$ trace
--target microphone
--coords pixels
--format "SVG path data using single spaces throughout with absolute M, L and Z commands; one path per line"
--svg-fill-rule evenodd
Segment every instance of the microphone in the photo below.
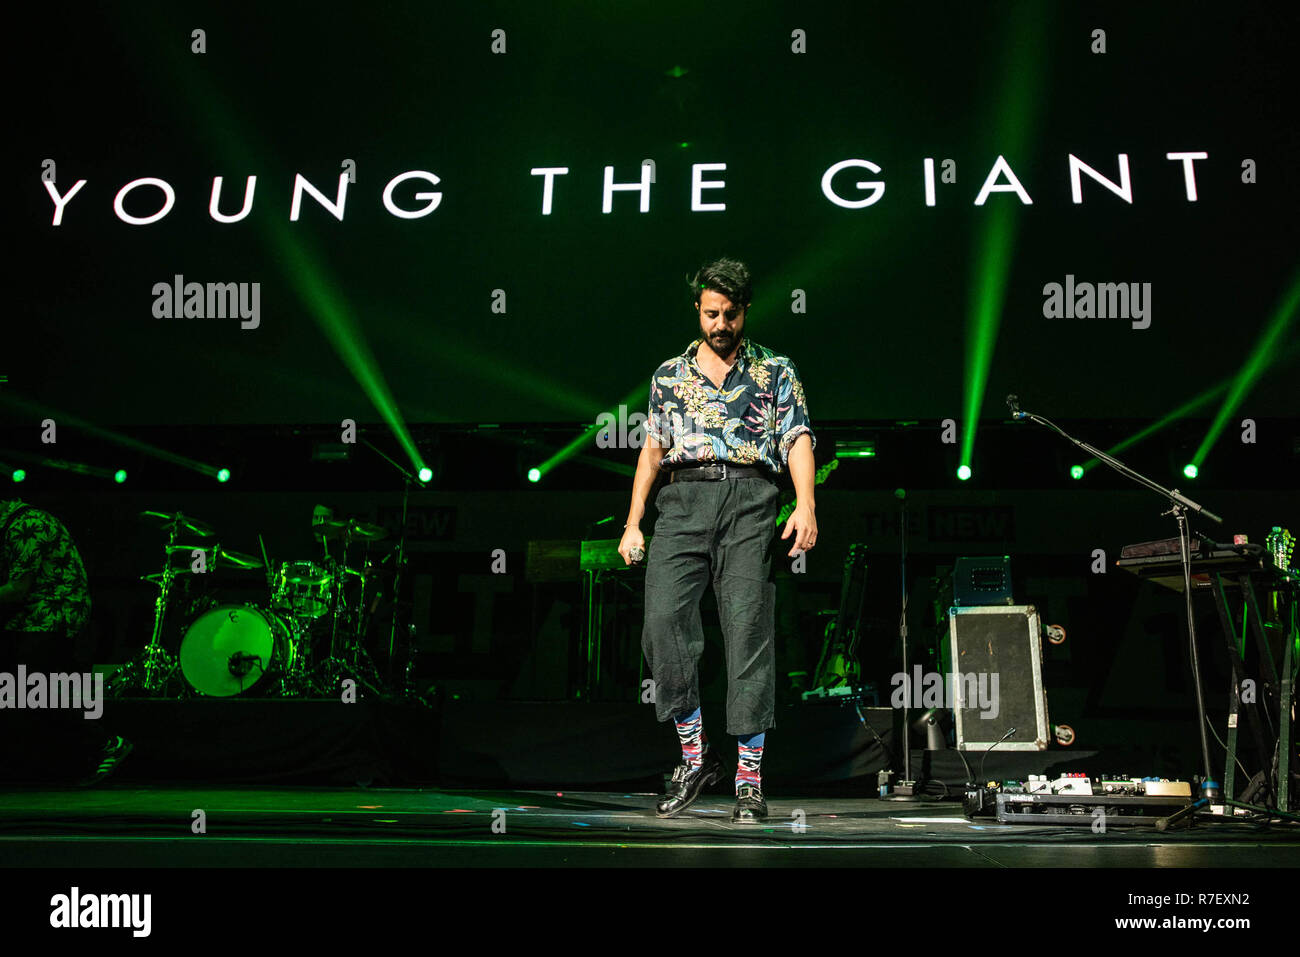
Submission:
M 1025 417 L 1025 413 L 1021 412 L 1018 395 L 1014 394 L 1009 394 L 1006 398 L 1006 403 L 1014 419 L 1020 419 Z
M 228 657 L 228 669 L 233 676 L 243 678 L 251 672 L 253 665 L 260 662 L 260 657 L 256 655 L 237 651 Z
M 636 564 L 642 561 L 646 555 L 644 551 L 640 546 L 635 546 L 630 549 L 629 555 L 632 564 Z

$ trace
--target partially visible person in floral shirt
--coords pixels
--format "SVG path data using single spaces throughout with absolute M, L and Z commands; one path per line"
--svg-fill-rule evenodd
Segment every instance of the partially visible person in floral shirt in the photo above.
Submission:
M 91 606 L 87 578 L 83 563 L 69 532 L 53 515 L 17 500 L 0 500 L 0 631 L 50 633 L 71 639 L 77 636 L 88 620 Z

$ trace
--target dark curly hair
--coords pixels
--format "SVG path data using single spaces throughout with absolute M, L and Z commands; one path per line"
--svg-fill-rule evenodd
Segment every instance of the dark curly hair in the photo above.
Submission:
M 752 283 L 749 269 L 745 264 L 737 260 L 723 258 L 701 266 L 694 276 L 687 279 L 690 289 L 691 303 L 699 302 L 703 290 L 713 290 L 724 295 L 735 304 L 743 308 L 748 308 L 752 298 Z

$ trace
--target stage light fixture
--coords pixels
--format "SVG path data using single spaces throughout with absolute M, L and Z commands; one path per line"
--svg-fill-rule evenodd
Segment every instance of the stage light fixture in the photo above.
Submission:
M 876 442 L 872 440 L 843 440 L 837 443 L 835 454 L 837 458 L 863 458 L 876 456 Z
M 1073 465 L 1070 469 L 1070 475 L 1073 480 L 1081 480 L 1084 476 L 1084 467 L 1081 465 Z
M 1183 467 L 1183 475 L 1189 479 L 1194 479 L 1198 477 L 1199 470 L 1196 464 L 1192 463 L 1189 463 Z
M 535 467 L 528 470 L 527 477 L 530 483 L 539 483 L 542 472 L 537 468 Z
M 967 465 L 962 464 L 957 470 L 957 476 L 959 480 L 964 481 L 971 479 L 972 472 L 971 468 Z
M 217 471 L 216 476 L 218 482 L 223 483 L 228 482 L 231 476 L 230 470 L 226 468 L 222 468 Z
M 122 484 L 126 482 L 128 475 L 125 469 L 118 469 L 114 474 L 114 481 L 118 484 Z

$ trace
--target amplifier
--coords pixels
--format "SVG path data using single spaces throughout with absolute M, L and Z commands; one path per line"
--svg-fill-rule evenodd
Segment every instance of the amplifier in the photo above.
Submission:
M 949 642 L 953 706 L 958 750 L 983 750 L 997 744 L 998 750 L 1026 751 L 1046 749 L 1051 736 L 1046 697 L 1043 686 L 1040 623 L 1035 605 L 1000 607 L 951 608 Z
M 1010 569 L 1010 556 L 960 557 L 956 560 L 953 573 L 954 605 L 961 607 L 982 606 L 1012 606 L 1013 602 Z

